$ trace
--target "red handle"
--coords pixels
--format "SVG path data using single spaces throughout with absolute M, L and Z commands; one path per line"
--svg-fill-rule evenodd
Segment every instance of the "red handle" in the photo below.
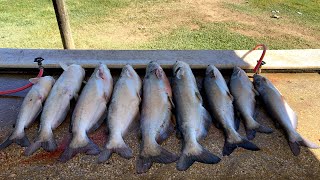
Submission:
M 261 56 L 257 64 L 253 70 L 254 70 L 254 73 L 257 73 L 258 70 L 261 65 L 261 64 L 266 53 L 266 49 L 267 49 L 266 45 L 263 44 L 259 44 L 255 46 L 251 51 L 258 49 L 260 47 L 264 48 L 263 49 L 263 51 Z
M 33 85 L 32 83 L 28 83 L 27 85 L 14 89 L 10 90 L 0 91 L 0 95 L 3 95 L 10 94 L 22 91 L 32 86 Z M 39 73 L 37 77 L 38 78 L 42 77 L 44 69 L 43 71 L 43 67 L 42 69 L 41 67 Z

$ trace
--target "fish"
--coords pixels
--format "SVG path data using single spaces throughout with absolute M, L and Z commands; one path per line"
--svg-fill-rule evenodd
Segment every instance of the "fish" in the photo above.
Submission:
M 82 82 L 85 75 L 85 71 L 80 65 L 74 64 L 68 66 L 64 63 L 60 63 L 60 65 L 64 71 L 57 80 L 49 94 L 49 95 L 44 105 L 42 113 L 40 119 L 40 125 L 37 137 L 33 143 L 25 150 L 24 154 L 27 156 L 31 155 L 41 147 L 46 151 L 51 152 L 57 149 L 57 145 L 53 134 L 53 130 L 57 128 L 64 120 L 70 108 L 70 100 L 74 98 L 78 100 L 78 93 L 81 87 Z
M 107 104 L 111 96 L 113 88 L 113 79 L 111 75 L 110 71 L 105 64 L 100 64 L 95 70 L 91 76 L 87 83 L 83 89 L 80 95 L 74 110 L 71 121 L 72 135 L 72 139 L 69 145 L 59 158 L 59 161 L 63 162 L 67 161 L 73 157 L 78 153 L 85 153 L 89 155 L 98 155 L 100 151 L 99 147 L 89 138 L 87 134 L 94 131 L 99 128 L 103 121 L 106 117 Z
M 212 153 L 201 145 L 199 141 L 205 138 L 212 123 L 211 117 L 203 105 L 203 100 L 197 86 L 195 78 L 189 65 L 182 61 L 177 61 L 173 66 L 173 77 L 172 82 L 173 98 L 175 106 L 175 115 L 177 123 L 177 131 L 178 137 L 182 137 L 182 151 L 176 165 L 177 170 L 182 171 L 187 170 L 195 161 L 208 164 L 214 164 L 219 162 L 220 158 Z
M 15 128 L 11 135 L 0 145 L 0 150 L 5 148 L 14 143 L 15 143 L 23 147 L 26 147 L 30 145 L 30 142 L 27 136 L 26 137 L 25 129 L 31 126 L 32 124 L 39 115 L 42 110 L 42 104 L 46 99 L 52 87 L 56 80 L 51 76 L 46 76 L 38 78 L 34 78 L 28 79 L 33 85 L 25 97 L 23 101 L 15 124 Z
M 132 149 L 125 143 L 123 138 L 129 130 L 138 121 L 139 115 L 139 107 L 141 100 L 141 95 L 142 82 L 139 76 L 135 71 L 131 65 L 127 64 L 123 68 L 119 78 L 115 85 L 113 93 L 110 102 L 107 118 L 107 125 L 109 134 L 108 136 L 108 140 L 103 150 L 100 154 L 98 158 L 98 163 L 102 163 L 106 161 L 110 158 L 113 153 L 117 153 L 119 155 L 124 158 L 129 159 L 133 157 Z
M 171 111 L 174 106 L 172 98 L 172 92 L 171 88 L 170 83 L 165 73 L 159 64 L 153 61 L 151 61 L 147 66 L 145 76 L 143 82 L 143 89 L 142 106 L 140 122 L 140 126 L 142 137 L 142 142 L 140 148 L 140 154 L 137 160 L 137 173 L 143 173 L 147 171 L 151 167 L 153 163 L 166 163 L 164 164 L 172 163 L 178 160 L 179 157 L 175 154 L 168 151 L 160 146 L 159 144 L 166 140 L 174 130 L 174 125 L 172 121 L 172 113 Z
M 237 147 L 241 147 L 250 150 L 254 151 L 258 151 L 259 149 L 257 146 L 241 136 L 237 131 L 239 122 L 235 115 L 234 111 L 233 102 L 234 98 L 230 93 L 227 85 L 225 80 L 219 70 L 213 65 L 209 65 L 206 70 L 206 73 L 204 81 L 204 87 L 205 93 L 207 97 L 208 103 L 209 108 L 208 108 L 211 115 L 219 124 L 223 130 L 225 135 L 225 142 L 223 150 L 223 155 L 230 155 Z
M 234 104 L 235 108 L 240 114 L 241 118 L 244 122 L 245 127 L 248 140 L 251 140 L 255 138 L 256 132 L 264 133 L 269 134 L 273 132 L 271 128 L 264 126 L 257 122 L 254 118 L 255 106 L 256 102 L 255 98 L 259 93 L 255 90 L 253 85 L 246 74 L 242 69 L 238 67 L 234 67 L 233 72 L 231 76 L 230 83 L 230 90 L 231 94 L 234 98 Z
M 293 154 L 297 157 L 300 153 L 300 146 L 303 146 L 311 148 L 316 149 L 320 148 L 318 145 L 304 138 L 296 131 L 298 118 L 296 114 L 286 101 L 282 94 L 279 91 L 267 78 L 256 73 L 253 77 L 253 81 L 255 89 L 259 92 L 260 96 L 259 96 L 263 102 L 268 113 L 276 123 L 280 125 L 284 131 L 288 141 L 289 146 Z

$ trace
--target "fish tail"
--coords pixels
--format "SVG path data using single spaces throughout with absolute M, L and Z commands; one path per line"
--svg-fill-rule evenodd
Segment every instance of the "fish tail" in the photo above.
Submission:
M 25 153 L 24 151 L 25 156 L 30 156 L 31 155 L 41 147 L 41 142 L 39 141 L 37 141 L 33 143 L 29 146 L 28 147 L 25 151 Z
M 93 141 L 89 139 L 89 141 L 87 145 L 82 147 L 76 148 L 71 148 L 70 145 L 68 146 L 59 158 L 58 161 L 65 163 L 66 162 L 75 156 L 76 154 L 81 153 L 86 153 L 88 155 L 98 155 L 100 153 L 100 149 Z
M 10 138 L 8 138 L 1 144 L 0 145 L 0 150 L 4 149 L 13 143 L 13 140 L 10 140 Z
M 238 143 L 231 143 L 226 140 L 224 145 L 223 152 L 223 156 L 227 155 L 227 156 L 231 154 L 237 147 L 241 147 L 245 149 L 253 151 L 257 151 L 261 149 L 255 145 L 255 144 L 251 142 L 246 139 L 242 138 L 242 141 Z
M 246 133 L 248 140 L 251 140 L 255 138 L 256 134 L 256 132 L 262 133 L 269 134 L 273 132 L 273 129 L 266 126 L 264 126 L 260 124 L 258 124 L 258 127 L 254 128 L 246 128 Z
M 167 164 L 172 163 L 178 160 L 180 158 L 175 154 L 170 152 L 163 148 L 159 145 L 157 144 L 156 148 L 154 152 L 158 152 L 156 154 L 148 153 L 144 153 L 144 157 L 140 155 L 136 162 L 137 172 L 138 174 L 145 173 L 152 165 L 152 163 L 160 163 Z
M 182 171 L 184 171 L 188 169 L 195 161 L 207 164 L 214 164 L 218 163 L 221 159 L 217 156 L 213 154 L 209 151 L 201 146 L 201 150 L 200 153 L 194 154 L 191 153 L 187 154 L 182 154 L 179 159 L 176 166 L 177 170 Z
M 295 156 L 298 156 L 300 153 L 300 146 L 303 146 L 308 147 L 314 149 L 319 149 L 320 147 L 320 146 L 314 143 L 309 140 L 304 138 L 299 134 L 297 132 L 297 134 L 296 138 L 289 138 L 289 145 L 292 152 Z
M 124 142 L 121 146 L 119 146 L 112 148 L 105 148 L 100 154 L 98 158 L 98 163 L 102 163 L 106 161 L 110 158 L 113 153 L 115 153 L 122 157 L 126 159 L 129 159 L 133 157 L 132 149 L 128 147 Z
M 11 137 L 14 135 L 10 135 L 1 145 L 0 143 L 0 150 L 1 150 L 7 147 L 13 143 L 15 143 L 23 147 L 26 147 L 30 145 L 30 143 L 26 135 L 26 134 L 23 133 L 22 138 L 21 136 L 17 137 Z
M 25 150 L 25 154 L 26 156 L 30 156 L 31 155 L 41 147 L 46 151 L 49 152 L 55 151 L 57 149 L 57 145 L 53 135 L 52 129 L 47 136 L 49 138 L 44 139 L 40 137 Z

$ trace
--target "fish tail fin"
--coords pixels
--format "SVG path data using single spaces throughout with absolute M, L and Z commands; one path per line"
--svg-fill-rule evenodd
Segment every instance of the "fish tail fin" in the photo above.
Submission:
M 1 150 L 7 147 L 13 143 L 15 143 L 23 147 L 26 147 L 30 145 L 30 143 L 25 133 L 22 133 L 24 134 L 17 136 L 19 137 L 14 137 L 14 134 L 10 135 L 1 145 L 0 143 L 0 150 Z
M 237 147 L 241 147 L 245 149 L 253 151 L 257 151 L 261 149 L 255 145 L 255 144 L 251 142 L 246 139 L 242 138 L 241 142 L 237 143 L 231 143 L 226 140 L 224 145 L 223 152 L 223 156 L 227 155 L 227 156 L 231 154 Z
M 39 135 L 38 140 L 37 140 L 33 143 L 25 150 L 25 154 L 26 156 L 30 156 L 31 155 L 41 147 L 46 151 L 51 152 L 56 150 L 57 149 L 57 145 L 53 135 L 53 133 L 51 129 L 50 131 L 48 131 L 45 137 L 47 138 L 41 138 L 41 134 Z
M 158 144 L 156 144 L 154 151 L 146 152 L 142 152 L 143 156 L 140 155 L 136 162 L 137 172 L 138 174 L 145 173 L 151 167 L 153 163 L 160 163 L 167 164 L 172 163 L 178 160 L 180 158 L 175 154 L 170 152 L 163 148 Z
M 33 143 L 29 146 L 27 148 L 24 153 L 26 156 L 30 156 L 31 155 L 41 147 L 41 142 L 39 141 L 37 141 Z
M 56 141 L 55 141 L 54 137 L 49 138 L 48 140 L 44 141 L 41 143 L 41 147 L 45 150 L 49 152 L 55 151 L 57 147 Z
M 4 142 L 0 144 L 0 150 L 4 149 L 13 143 L 13 140 L 10 140 L 10 138 L 7 138 Z
M 184 171 L 188 169 L 195 161 L 207 164 L 214 164 L 218 163 L 221 159 L 217 156 L 211 153 L 211 152 L 204 148 L 200 145 L 200 152 L 196 153 L 198 154 L 189 153 L 187 154 L 183 153 L 180 157 L 178 161 L 176 166 L 177 170 L 182 171 Z
M 319 149 L 320 147 L 320 146 L 314 143 L 309 140 L 304 138 L 299 134 L 297 132 L 297 134 L 296 138 L 288 138 L 292 140 L 289 140 L 289 145 L 292 152 L 295 156 L 298 156 L 300 153 L 300 146 L 303 146 L 308 147 L 314 149 Z
M 246 133 L 248 140 L 251 140 L 255 138 L 256 132 L 262 133 L 269 134 L 273 132 L 273 129 L 266 126 L 264 126 L 260 124 L 257 124 L 259 125 L 255 128 L 246 128 Z
M 58 161 L 62 162 L 64 163 L 73 158 L 76 154 L 81 153 L 86 153 L 88 155 L 98 155 L 100 153 L 100 149 L 93 141 L 89 139 L 88 144 L 86 146 L 75 148 L 70 147 L 70 145 L 68 146 L 59 158 Z
M 113 153 L 115 153 L 122 157 L 126 159 L 129 159 L 133 157 L 133 153 L 131 148 L 129 147 L 123 142 L 122 144 L 116 146 L 111 148 L 107 148 L 107 147 L 101 152 L 98 158 L 98 163 L 102 163 L 106 161 L 110 158 Z

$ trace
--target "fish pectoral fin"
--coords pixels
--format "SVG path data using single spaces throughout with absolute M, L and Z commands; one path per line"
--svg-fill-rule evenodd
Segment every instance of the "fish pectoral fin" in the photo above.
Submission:
M 195 91 L 195 94 L 198 99 L 202 102 L 203 102 L 203 100 L 200 93 L 201 92 Z
M 74 95 L 73 96 L 76 101 L 77 101 L 79 97 L 78 93 L 74 93 Z
M 138 98 L 139 98 L 139 102 L 140 101 L 142 100 L 139 92 L 136 93 Z
M 160 130 L 160 132 L 156 139 L 157 143 L 161 144 L 163 142 L 168 138 L 169 138 L 172 133 L 174 132 L 174 127 L 173 123 L 169 122 L 169 124 L 167 128 L 163 131 L 161 132 Z
M 169 96 L 167 92 L 167 96 L 169 101 L 172 106 L 172 108 L 175 108 L 175 106 L 173 102 L 172 97 Z
M 288 113 L 289 117 L 291 123 L 293 128 L 295 129 L 297 128 L 298 120 L 298 116 L 296 114 L 285 100 L 284 96 L 281 95 L 281 97 L 282 101 L 285 106 L 286 112 Z
M 230 92 L 228 91 L 227 90 L 227 94 L 231 100 L 232 102 L 234 99 Z
M 59 64 L 61 68 L 65 71 L 68 69 L 68 65 L 63 62 L 60 61 Z
M 260 94 L 257 90 L 253 88 L 252 91 L 254 92 L 255 96 L 260 96 Z
M 30 78 L 29 81 L 30 82 L 33 84 L 35 84 L 39 82 L 40 78 Z
M 204 108 L 203 108 L 202 112 L 202 116 L 204 121 L 203 126 L 204 124 L 204 128 L 206 132 L 204 134 L 205 137 L 207 133 L 211 124 L 212 124 L 212 119 L 208 111 Z

